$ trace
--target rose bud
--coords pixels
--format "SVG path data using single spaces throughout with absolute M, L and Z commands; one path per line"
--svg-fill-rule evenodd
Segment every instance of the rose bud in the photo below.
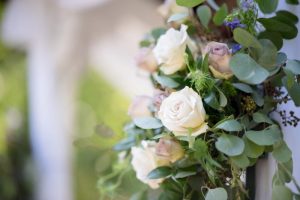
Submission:
M 153 100 L 153 104 L 155 108 L 156 111 L 158 111 L 163 100 L 170 95 L 170 92 L 169 91 L 165 91 L 157 89 L 154 91 Z
M 209 42 L 206 46 L 203 51 L 203 55 L 209 54 L 208 55 L 208 60 L 210 65 L 209 67 L 214 77 L 221 79 L 228 79 L 233 75 L 231 70 L 229 64 L 231 57 L 231 53 L 227 45 L 223 43 L 213 42 Z
M 177 140 L 174 139 L 169 137 L 164 137 L 166 138 L 160 138 L 160 139 L 156 146 L 156 155 L 161 159 L 167 160 L 173 163 L 175 162 L 184 156 L 184 151 L 180 144 Z
M 130 106 L 129 105 L 128 114 L 131 118 L 145 117 L 149 117 L 152 116 L 152 112 L 149 110 L 149 106 L 151 105 L 153 100 L 151 97 L 145 96 L 136 96 L 133 100 Z
M 152 48 L 148 47 L 144 47 L 142 48 L 141 48 L 135 58 L 136 63 L 138 67 L 151 73 L 155 72 L 157 70 L 158 66 L 157 62 L 152 51 Z

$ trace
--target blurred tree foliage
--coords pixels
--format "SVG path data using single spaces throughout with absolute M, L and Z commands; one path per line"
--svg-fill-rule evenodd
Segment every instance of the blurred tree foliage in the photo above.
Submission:
M 7 200 L 32 200 L 32 166 L 30 149 L 28 139 L 26 88 L 25 57 L 23 53 L 7 48 L 0 40 L 0 199 Z M 2 15 L 4 6 L 4 2 L 0 2 L 0 21 L 2 21 Z

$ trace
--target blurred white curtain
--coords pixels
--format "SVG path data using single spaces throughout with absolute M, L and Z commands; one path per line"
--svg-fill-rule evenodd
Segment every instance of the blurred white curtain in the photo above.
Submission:
M 266 159 L 262 159 L 258 164 L 256 171 L 257 172 L 256 177 L 256 200 L 272 200 L 271 195 L 272 177 L 275 171 L 275 163 L 273 159 L 272 160 L 271 155 Z M 286 127 L 282 126 L 283 131 L 285 140 L 292 151 L 293 155 L 293 163 L 294 161 L 293 168 L 294 170 L 293 174 L 297 181 L 300 182 L 300 147 L 299 149 L 300 141 L 300 124 L 295 128 L 290 126 Z M 300 39 L 300 33 L 297 38 L 292 40 L 286 40 L 283 47 L 281 51 L 286 53 L 289 59 L 296 59 L 300 60 L 300 53 L 299 49 Z M 300 6 L 293 6 L 289 5 L 284 1 L 279 1 L 279 5 L 278 10 L 282 10 L 283 9 L 288 10 L 293 13 L 297 15 L 300 20 Z M 289 104 L 281 105 L 279 109 L 293 110 L 297 116 L 300 116 L 300 108 L 295 107 L 295 105 L 291 102 L 287 103 Z M 291 182 L 289 185 L 292 190 L 296 190 L 294 186 Z M 281 119 L 279 116 L 274 114 L 274 116 L 279 122 Z M 300 25 L 298 22 L 297 26 L 300 31 Z
M 33 151 L 35 161 L 37 182 L 35 199 L 40 200 L 73 200 L 72 181 L 72 136 L 74 119 L 74 98 L 78 80 L 86 62 L 87 54 L 87 38 L 83 35 L 84 31 L 82 17 L 82 12 L 97 5 L 101 4 L 104 0 L 59 0 L 55 1 L 51 0 L 12 0 L 7 8 L 3 24 L 2 35 L 4 40 L 8 43 L 14 46 L 21 47 L 27 51 L 28 59 L 28 77 L 30 132 Z

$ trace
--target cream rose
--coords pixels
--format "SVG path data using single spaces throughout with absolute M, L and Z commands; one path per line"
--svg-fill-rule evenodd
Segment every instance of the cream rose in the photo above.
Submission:
M 156 189 L 158 188 L 160 183 L 165 179 L 150 179 L 147 177 L 150 172 L 156 168 L 160 166 L 168 165 L 171 163 L 167 160 L 163 160 L 165 159 L 160 160 L 157 156 L 156 153 L 156 147 L 157 143 L 152 141 L 142 141 L 141 143 L 141 147 L 132 147 L 131 149 L 132 159 L 131 163 L 136 173 L 137 178 L 144 183 L 149 185 L 151 188 Z
M 157 43 L 153 50 L 154 55 L 159 65 L 161 65 L 160 69 L 167 75 L 172 74 L 184 68 L 185 66 L 185 50 L 187 46 L 188 45 L 192 52 L 196 52 L 196 47 L 194 43 L 192 42 L 187 33 L 187 26 L 185 25 L 181 25 L 181 27 L 180 31 L 171 28 L 163 35 L 159 38 Z
M 158 9 L 159 14 L 165 18 L 167 18 L 171 16 L 173 14 L 181 13 L 185 13 L 188 14 L 189 12 L 188 8 L 182 6 L 178 6 L 176 2 L 176 0 L 165 0 L 164 2 Z
M 209 42 L 206 46 L 203 52 L 204 55 L 209 53 L 209 62 L 210 66 L 209 66 L 211 71 L 216 78 L 224 79 L 228 79 L 233 75 L 231 70 L 229 64 L 231 57 L 231 53 L 227 45 L 223 43 L 213 42 Z
M 145 117 L 149 117 L 153 115 L 149 109 L 150 104 L 152 104 L 153 100 L 151 97 L 145 96 L 136 96 L 133 100 L 130 106 L 129 105 L 128 114 L 131 118 Z
M 153 53 L 153 49 L 149 47 L 143 47 L 145 48 L 141 48 L 135 58 L 136 63 L 138 67 L 147 71 L 151 73 L 157 70 L 158 66 L 158 65 Z
M 164 126 L 174 133 L 175 136 L 187 136 L 190 134 L 193 136 L 197 136 L 207 131 L 208 127 L 207 123 L 205 121 L 206 113 L 202 101 L 201 97 L 192 89 L 188 87 L 186 87 L 179 91 L 171 93 L 170 96 L 163 100 L 159 110 L 158 115 L 162 122 Z
M 184 156 L 184 151 L 182 147 L 178 141 L 173 138 L 169 137 L 162 137 L 164 138 L 160 138 L 159 141 L 156 146 L 156 154 L 159 158 L 167 160 L 173 163 L 180 159 Z

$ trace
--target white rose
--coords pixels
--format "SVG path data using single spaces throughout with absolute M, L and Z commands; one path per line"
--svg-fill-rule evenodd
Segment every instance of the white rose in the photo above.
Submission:
M 192 89 L 188 87 L 186 87 L 179 91 L 171 93 L 169 97 L 166 98 L 162 103 L 159 110 L 158 115 L 162 122 L 164 126 L 174 133 L 175 136 L 187 136 L 190 134 L 193 136 L 197 136 L 207 131 L 208 127 L 207 123 L 205 121 L 206 113 L 202 101 L 201 97 Z
M 129 105 L 128 114 L 131 118 L 147 117 L 151 117 L 152 115 L 151 110 L 150 112 L 149 107 L 153 100 L 151 97 L 145 96 L 136 96 L 133 100 L 130 106 Z
M 203 52 L 204 55 L 209 53 L 209 59 L 210 69 L 213 74 L 216 78 L 225 79 L 229 79 L 233 75 L 231 70 L 229 64 L 231 57 L 231 53 L 227 45 L 227 44 L 215 42 L 209 42 L 206 46 Z
M 179 6 L 177 5 L 176 0 L 165 0 L 163 4 L 158 8 L 158 12 L 165 18 L 167 18 L 173 14 L 181 13 L 185 13 L 187 14 L 189 13 L 189 9 L 187 7 Z
M 157 143 L 152 141 L 142 141 L 141 143 L 141 147 L 132 147 L 131 149 L 132 159 L 131 163 L 136 173 L 137 178 L 144 183 L 149 185 L 151 188 L 156 189 L 158 188 L 160 183 L 165 179 L 150 179 L 147 177 L 150 172 L 160 166 L 167 165 L 169 165 L 169 161 L 165 160 L 159 160 L 157 156 L 156 155 L 156 147 Z
M 185 54 L 185 50 L 187 46 L 188 45 L 192 52 L 196 52 L 196 47 L 194 43 L 192 42 L 187 33 L 187 26 L 185 25 L 181 25 L 181 27 L 180 31 L 173 29 L 175 28 L 170 28 L 166 33 L 159 38 L 156 45 L 153 50 L 154 55 L 159 65 L 161 65 L 160 69 L 167 75 L 172 74 L 184 68 L 185 66 L 185 60 L 184 58 Z

